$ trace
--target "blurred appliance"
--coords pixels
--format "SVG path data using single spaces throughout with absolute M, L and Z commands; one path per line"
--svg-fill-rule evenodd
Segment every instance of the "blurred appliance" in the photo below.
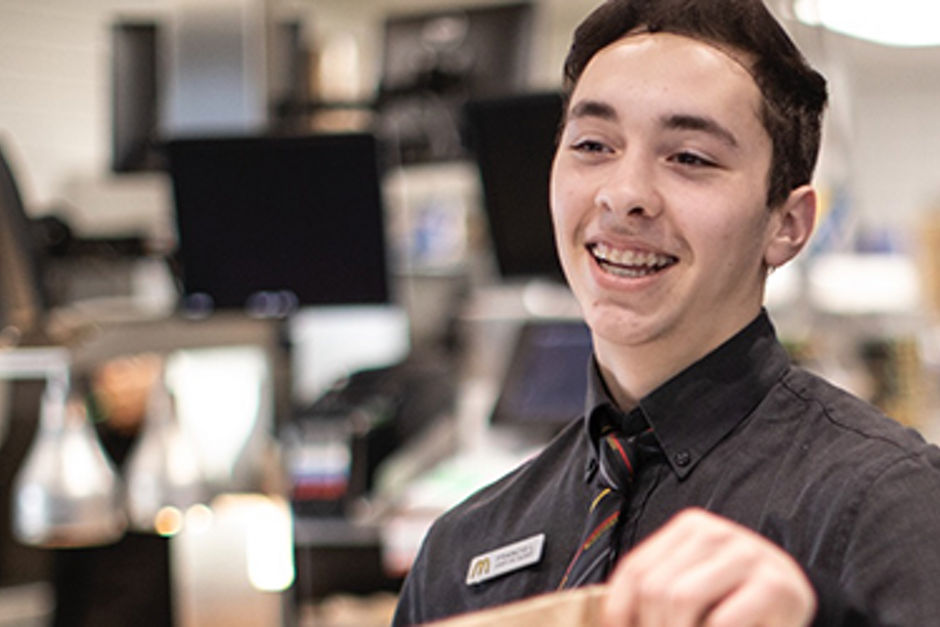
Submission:
M 46 389 L 42 398 L 40 422 L 33 443 L 13 483 L 13 533 L 22 544 L 54 548 L 69 548 L 111 544 L 121 539 L 126 527 L 126 517 L 123 507 L 123 486 L 115 468 L 103 449 L 80 398 L 70 398 L 69 384 L 65 376 L 47 378 Z M 36 349 L 42 351 L 51 350 L 66 354 L 62 349 Z
M 265 130 L 268 121 L 269 85 L 267 68 L 268 24 L 267 0 L 181 0 L 175 3 L 165 38 L 167 45 L 161 68 L 166 74 L 162 111 L 161 129 L 168 138 L 184 134 L 254 132 Z
M 422 457 L 438 446 L 424 436 L 439 429 L 439 424 L 454 412 L 456 397 L 454 366 L 438 355 L 413 355 L 389 367 L 361 370 L 344 379 L 311 404 L 298 410 L 291 422 L 283 426 L 279 433 L 290 484 L 290 499 L 295 518 L 295 544 L 297 548 L 297 598 L 307 601 L 339 593 L 373 593 L 378 590 L 397 591 L 401 584 L 401 573 L 389 571 L 383 559 L 380 526 L 394 489 L 380 470 L 385 462 L 409 444 L 422 443 Z
M 549 180 L 556 139 L 562 118 L 562 99 L 560 94 L 551 92 L 472 100 L 464 108 L 467 140 L 478 164 L 484 193 L 484 206 L 500 276 L 504 278 L 542 278 L 562 280 L 562 273 L 555 249 L 549 203 Z
M 111 122 L 112 158 L 111 167 L 114 172 L 126 172 L 157 169 L 161 164 L 161 157 L 157 149 L 158 113 L 158 50 L 159 28 L 155 22 L 116 22 L 111 28 Z
M 0 149 L 0 346 L 18 342 L 23 335 L 36 331 L 44 309 L 44 300 L 39 278 L 36 255 L 29 223 L 14 173 L 2 149 Z
M 170 540 L 170 558 L 173 565 L 173 626 L 178 627 L 257 627 L 285 627 L 293 624 L 287 591 L 293 582 L 293 535 L 289 507 L 283 499 L 260 494 L 233 493 L 222 495 L 213 500 L 211 508 L 191 508 L 187 513 L 183 529 Z
M 300 21 L 277 19 L 267 27 L 263 5 L 254 1 L 200 1 L 196 3 L 177 2 L 164 19 L 119 18 L 111 26 L 111 170 L 118 173 L 163 170 L 166 166 L 161 143 L 174 134 L 230 133 L 299 128 L 303 122 L 303 105 L 309 97 L 309 56 Z
M 364 134 L 293 137 L 247 137 L 179 139 L 168 143 L 169 168 L 173 183 L 185 310 L 203 313 L 218 309 L 246 309 L 251 313 L 264 316 L 283 316 L 304 305 L 349 304 L 381 304 L 389 302 L 384 220 L 374 137 Z
M 398 363 L 387 367 L 360 370 L 342 379 L 313 403 L 300 409 L 289 423 L 281 427 L 280 436 L 291 487 L 291 500 L 297 515 L 313 517 L 348 515 L 357 498 L 371 498 L 378 468 L 387 457 L 454 409 L 456 397 L 455 376 L 452 366 L 438 356 L 412 355 Z
M 523 90 L 526 84 L 533 27 L 534 9 L 529 1 L 461 9 L 440 10 L 390 17 L 385 21 L 383 61 L 378 107 L 380 135 L 401 162 L 408 163 L 453 159 L 463 156 L 459 127 L 460 107 L 468 98 L 510 94 Z

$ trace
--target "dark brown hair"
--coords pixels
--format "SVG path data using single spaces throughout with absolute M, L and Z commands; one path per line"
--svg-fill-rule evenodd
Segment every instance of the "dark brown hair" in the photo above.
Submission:
M 772 140 L 773 150 L 768 183 L 768 205 L 772 207 L 784 201 L 794 188 L 810 182 L 819 152 L 822 113 L 827 99 L 826 80 L 812 68 L 761 0 L 607 0 L 590 14 L 577 28 L 564 67 L 564 89 L 567 100 L 588 63 L 598 51 L 636 29 L 652 32 L 670 32 L 743 52 L 751 60 L 750 71 L 763 96 L 761 115 L 763 124 Z

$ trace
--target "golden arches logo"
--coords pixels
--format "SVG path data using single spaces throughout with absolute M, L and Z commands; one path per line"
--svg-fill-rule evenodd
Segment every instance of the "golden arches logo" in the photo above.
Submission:
M 491 567 L 491 561 L 489 557 L 485 557 L 477 560 L 472 564 L 471 569 L 470 578 L 473 579 L 489 574 Z

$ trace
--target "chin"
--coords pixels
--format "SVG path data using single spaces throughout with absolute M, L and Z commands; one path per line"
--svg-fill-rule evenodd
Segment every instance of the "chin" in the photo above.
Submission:
M 654 316 L 655 320 L 641 314 L 616 307 L 596 307 L 585 311 L 585 321 L 592 331 L 594 336 L 609 343 L 621 346 L 637 346 L 651 342 L 658 338 L 661 334 L 662 322 L 660 316 Z

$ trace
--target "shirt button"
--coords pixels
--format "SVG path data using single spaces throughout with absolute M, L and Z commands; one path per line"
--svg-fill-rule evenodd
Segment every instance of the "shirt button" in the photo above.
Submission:
M 681 450 L 674 454 L 673 460 L 676 465 L 680 467 L 685 467 L 689 465 L 692 460 L 692 456 L 688 450 Z
M 584 477 L 585 481 L 590 481 L 597 469 L 598 465 L 598 460 L 591 458 L 586 465 Z

